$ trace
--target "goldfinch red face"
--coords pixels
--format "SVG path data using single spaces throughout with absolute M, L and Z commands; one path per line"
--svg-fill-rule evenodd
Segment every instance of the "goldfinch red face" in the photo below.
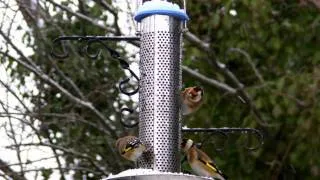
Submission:
M 192 113 L 199 109 L 199 108 L 202 104 L 203 98 L 203 94 L 204 92 L 202 88 L 198 86 L 193 86 L 195 87 L 191 87 L 185 88 L 185 90 L 181 92 L 181 99 L 182 103 L 181 105 L 182 109 L 182 113 L 183 115 L 187 115 Z
M 146 147 L 137 137 L 133 136 L 124 136 L 126 137 L 119 138 L 116 142 L 116 147 L 121 156 L 128 160 L 133 161 L 137 161 L 137 159 L 141 157 L 142 154 L 146 151 Z
M 203 89 L 200 87 L 196 86 L 194 87 L 186 88 L 187 92 L 187 96 L 190 100 L 194 101 L 198 101 L 202 100 L 203 93 Z

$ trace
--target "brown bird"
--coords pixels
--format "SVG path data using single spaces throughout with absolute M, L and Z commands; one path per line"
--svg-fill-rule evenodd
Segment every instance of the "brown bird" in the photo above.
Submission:
M 199 109 L 203 102 L 203 96 L 204 92 L 202 88 L 198 86 L 193 86 L 195 87 L 189 87 L 184 89 L 181 93 L 181 103 L 182 115 L 187 115 L 192 113 Z
M 145 145 L 140 141 L 140 139 L 134 136 L 124 136 L 126 137 L 119 138 L 116 142 L 116 147 L 121 156 L 128 160 L 135 162 L 140 158 L 143 153 L 147 151 L 147 149 Z
M 227 176 L 222 173 L 217 167 L 209 156 L 195 146 L 194 142 L 190 139 L 183 139 L 181 145 L 182 150 L 186 153 L 188 162 L 194 172 L 200 176 L 210 177 L 215 178 L 222 180 L 226 180 Z

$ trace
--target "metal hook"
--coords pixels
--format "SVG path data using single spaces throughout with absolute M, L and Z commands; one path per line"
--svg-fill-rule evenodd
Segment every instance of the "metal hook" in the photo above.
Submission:
M 85 50 L 88 57 L 91 58 L 96 59 L 101 53 L 101 49 L 98 49 L 98 52 L 96 54 L 90 55 L 90 52 L 89 54 L 88 49 L 92 43 L 97 42 L 101 44 L 106 49 L 107 49 L 111 56 L 111 57 L 115 58 L 119 58 L 120 56 L 120 54 L 116 51 L 107 46 L 103 41 L 98 38 L 94 38 L 94 37 L 91 39 L 87 40 L 87 45 L 85 46 Z
M 136 89 L 130 92 L 126 91 L 124 87 L 124 85 L 129 83 L 130 79 L 131 78 L 127 78 L 123 80 L 119 83 L 119 88 L 120 92 L 129 96 L 133 95 L 137 93 L 138 93 L 139 89 L 139 84 L 138 87 Z M 126 69 L 129 70 L 130 74 L 138 81 L 139 81 L 139 79 L 135 73 L 130 69 Z
M 64 43 L 63 45 L 62 41 L 67 40 L 67 39 L 63 37 L 58 37 L 60 38 L 56 38 L 53 42 L 53 44 L 51 50 L 51 54 L 50 52 L 51 56 L 52 56 L 56 58 L 63 59 L 67 58 L 69 55 L 65 48 Z M 63 54 L 61 55 L 56 54 L 54 51 L 54 49 L 58 43 L 60 43 L 62 48 Z
M 249 145 L 249 140 L 247 140 L 244 146 L 245 148 L 246 149 L 250 151 L 253 151 L 259 149 L 263 144 L 263 138 L 264 140 L 263 134 L 259 131 L 255 129 L 252 129 L 249 131 L 246 132 L 252 135 L 256 138 L 259 143 L 255 146 L 251 147 Z
M 107 49 L 111 56 L 119 61 L 120 65 L 123 69 L 129 70 L 131 76 L 133 76 L 138 82 L 139 80 L 139 79 L 137 75 L 129 68 L 129 64 L 123 59 L 121 58 L 119 53 L 116 51 L 110 48 L 103 42 L 99 39 L 95 38 L 89 40 L 86 47 L 86 51 L 90 45 L 94 42 L 98 42 L 101 44 Z M 131 78 L 126 78 L 119 83 L 119 88 L 120 92 L 129 96 L 133 95 L 137 93 L 139 89 L 139 87 L 131 92 L 126 91 L 124 87 L 125 84 L 129 83 L 130 79 Z M 98 52 L 98 53 L 95 54 L 90 56 L 90 54 L 89 57 L 96 58 L 100 55 L 101 51 L 100 48 Z M 88 54 L 90 53 L 86 53 Z
M 89 51 L 90 46 L 95 42 L 93 39 L 92 40 L 88 40 L 86 46 L 83 48 L 85 52 L 85 55 L 89 58 L 93 59 L 97 59 L 101 54 L 102 50 L 101 52 L 101 49 L 97 49 L 97 52 L 94 54 L 90 54 Z
M 213 133 L 218 134 L 224 136 L 225 139 L 222 147 L 220 148 L 218 147 L 214 149 L 219 152 L 220 152 L 224 150 L 229 139 L 229 137 L 227 133 L 219 130 L 218 129 L 214 131 L 213 131 L 209 134 L 209 138 L 205 138 L 201 143 L 202 145 L 209 141 L 211 138 L 212 140 L 213 135 L 211 134 L 215 134 Z M 215 144 L 213 141 L 212 144 Z
M 123 126 L 128 128 L 132 128 L 138 125 L 139 123 L 139 121 L 136 121 L 136 122 L 132 124 L 132 123 L 129 124 L 124 121 L 122 117 L 124 112 L 125 111 L 129 112 L 131 115 L 134 111 L 132 109 L 128 108 L 122 108 L 121 111 L 121 120 L 120 121 Z

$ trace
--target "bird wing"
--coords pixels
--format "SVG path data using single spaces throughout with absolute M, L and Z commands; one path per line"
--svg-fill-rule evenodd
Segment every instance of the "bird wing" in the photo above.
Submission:
M 197 149 L 198 154 L 199 154 L 198 158 L 200 162 L 201 162 L 206 166 L 211 169 L 215 172 L 219 174 L 226 179 L 228 179 L 225 177 L 227 176 L 223 174 L 218 168 L 212 159 L 205 153 L 199 149 Z
M 135 137 L 131 139 L 130 140 L 127 144 L 125 148 L 123 149 L 122 154 L 123 154 L 138 147 L 140 147 L 138 146 L 142 143 L 141 142 L 138 138 Z
M 211 169 L 217 172 L 218 172 L 218 170 L 216 166 L 210 157 L 205 154 L 207 153 L 205 153 L 199 149 L 197 149 L 197 151 L 199 155 L 198 157 L 199 161 L 203 163 Z

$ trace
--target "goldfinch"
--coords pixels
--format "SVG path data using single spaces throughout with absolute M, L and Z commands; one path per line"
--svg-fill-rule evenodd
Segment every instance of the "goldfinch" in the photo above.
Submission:
M 184 89 L 181 93 L 181 103 L 182 115 L 187 115 L 192 113 L 199 109 L 203 102 L 203 96 L 204 92 L 202 88 L 198 86 L 193 86 L 195 87 L 189 87 Z
M 116 147 L 121 156 L 128 160 L 135 162 L 140 158 L 143 153 L 147 151 L 147 149 L 145 145 L 140 141 L 140 139 L 134 136 L 124 136 L 126 137 L 119 138 L 116 142 Z
M 222 173 L 217 167 L 214 163 L 212 159 L 209 157 L 202 151 L 195 146 L 194 142 L 190 139 L 183 139 L 181 145 L 182 150 L 186 153 L 188 162 L 194 172 L 200 176 L 210 177 L 222 180 L 226 180 L 227 176 Z

